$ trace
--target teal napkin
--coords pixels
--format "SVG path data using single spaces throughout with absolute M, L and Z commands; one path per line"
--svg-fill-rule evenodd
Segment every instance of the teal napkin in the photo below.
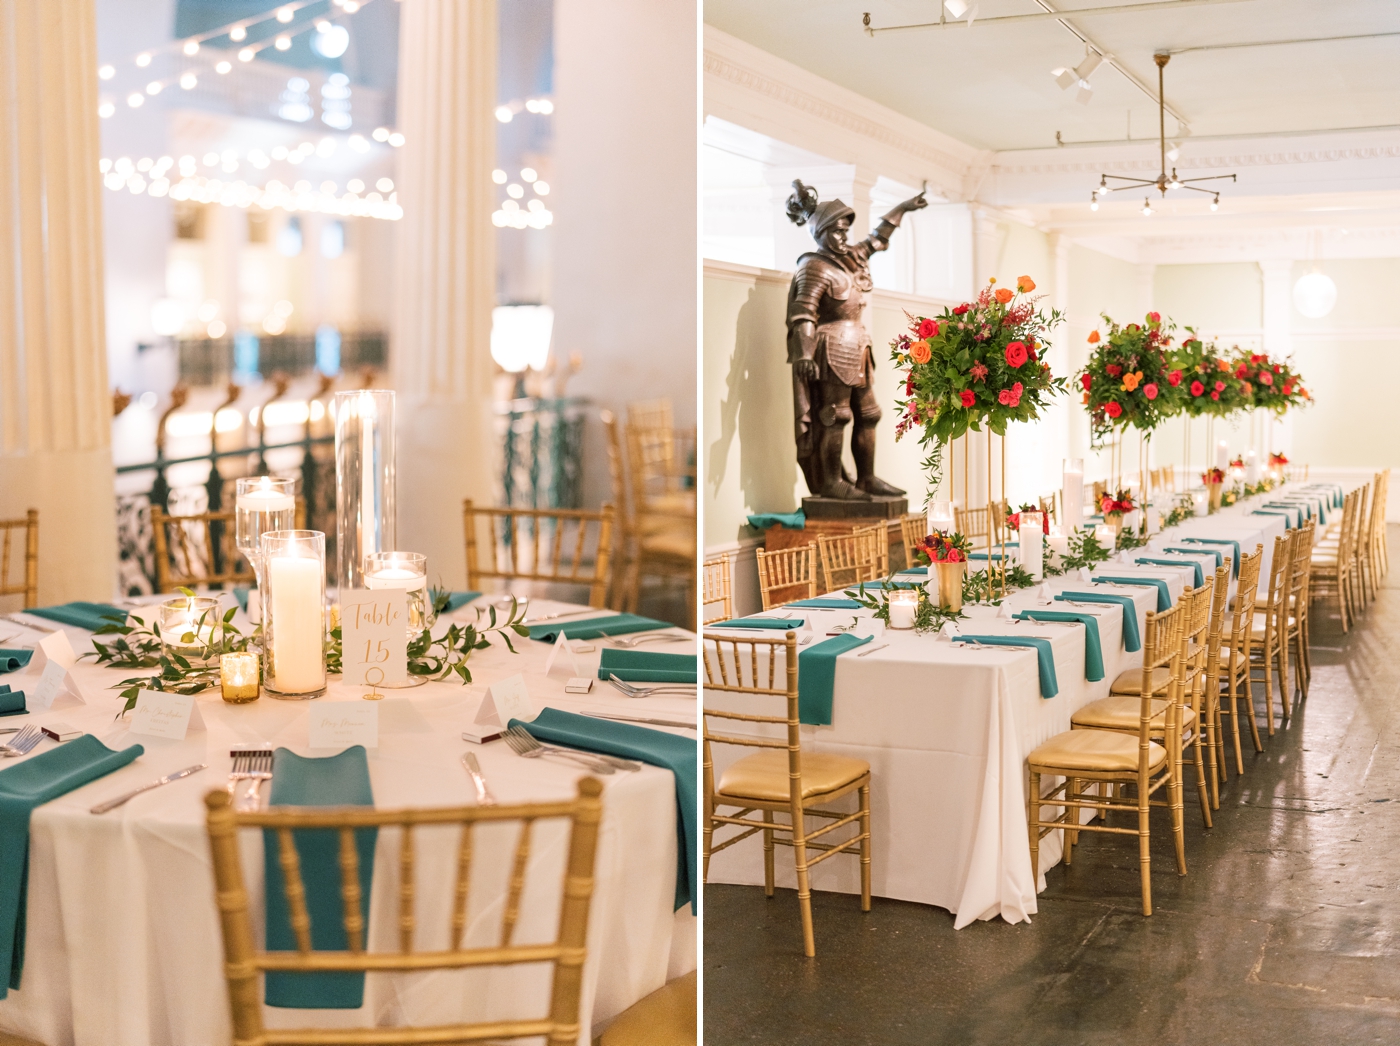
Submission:
M 678 863 L 675 900 L 676 910 L 689 902 L 693 914 L 697 909 L 700 879 L 697 856 L 699 851 L 697 765 L 697 744 L 694 739 L 627 723 L 596 719 L 547 707 L 537 718 L 530 722 L 511 720 L 510 725 L 521 725 L 539 740 L 642 761 L 672 771 L 675 779 L 678 835 Z
M 1173 567 L 1189 566 L 1193 569 L 1194 587 L 1200 588 L 1203 583 L 1204 579 L 1203 567 L 1198 562 L 1191 560 L 1184 562 L 1177 560 L 1163 558 L 1141 557 L 1134 561 L 1136 565 L 1155 565 Z
M 972 635 L 964 634 L 953 638 L 953 642 L 963 642 L 976 641 L 982 644 L 1004 646 L 1019 646 L 1032 645 L 1037 649 L 1040 688 L 1043 699 L 1050 699 L 1058 695 L 1058 687 L 1051 640 L 1021 635 Z
M 124 766 L 143 753 L 143 747 L 137 743 L 118 752 L 108 748 L 90 733 L 0 771 L 0 1000 L 6 997 L 8 988 L 20 988 L 25 946 L 29 825 L 33 809 Z
M 29 664 L 33 651 L 28 649 L 0 649 L 0 673 L 12 672 Z
M 1182 542 L 1197 544 L 1212 544 L 1227 545 L 1233 547 L 1232 572 L 1234 577 L 1238 577 L 1241 552 L 1239 541 L 1230 539 L 1215 539 L 1192 537 L 1181 538 Z
M 1191 549 L 1175 547 L 1167 547 L 1162 550 L 1168 553 L 1187 555 L 1214 555 L 1215 567 L 1217 569 L 1222 565 L 1224 558 L 1223 553 L 1217 550 L 1211 549 Z
M 280 747 L 275 752 L 269 806 L 374 806 L 365 748 L 356 745 L 330 758 L 306 758 Z M 311 925 L 311 948 L 318 950 L 345 950 L 348 946 L 343 920 L 338 832 L 332 829 L 301 829 L 293 833 L 306 892 L 305 901 Z M 330 1009 L 356 1009 L 363 1005 L 364 975 L 360 973 L 323 972 L 303 973 L 268 972 L 265 976 L 265 1004 L 280 1007 Z M 264 829 L 264 865 L 266 904 L 266 946 L 269 951 L 290 951 L 296 948 L 287 905 L 276 834 Z M 361 914 L 368 934 L 370 901 L 377 828 L 355 830 L 361 892 Z
M 1096 584 L 1109 583 L 1147 587 L 1155 587 L 1158 593 L 1157 612 L 1163 612 L 1170 609 L 1171 603 L 1170 591 L 1167 582 L 1161 579 L 1126 576 L 1111 576 L 1101 575 L 1094 578 L 1092 583 Z
M 1304 516 L 1303 510 L 1300 507 L 1279 502 L 1268 502 L 1263 505 L 1267 508 L 1280 509 L 1288 511 L 1295 527 L 1299 527 L 1303 526 Z
M 969 560 L 988 560 L 989 556 L 988 552 L 980 552 L 974 551 L 969 554 Z M 1000 550 L 995 550 L 989 554 L 992 559 L 1000 560 L 1002 557 Z
M 244 613 L 247 613 L 250 590 L 250 588 L 245 586 L 236 586 L 232 590 L 235 599 Z
M 844 590 L 848 593 L 857 592 L 862 587 L 874 591 L 881 591 L 889 589 L 912 589 L 924 587 L 925 582 L 911 580 L 907 581 L 891 580 L 893 581 L 877 580 L 875 581 L 868 581 L 849 586 Z
M 799 721 L 808 725 L 829 725 L 832 721 L 835 667 L 839 655 L 871 641 L 873 636 L 862 637 L 851 634 L 843 634 L 815 644 L 798 654 L 799 680 Z
M 647 631 L 671 627 L 669 623 L 631 614 L 617 614 L 595 618 L 569 619 L 528 626 L 531 639 L 551 643 L 555 642 L 560 632 L 565 632 L 571 640 L 584 640 L 619 634 Z
M 1141 649 L 1140 633 L 1136 616 L 1136 604 L 1133 597 L 1099 592 L 1082 592 L 1064 591 L 1053 598 L 1058 601 L 1071 600 L 1107 604 L 1117 604 L 1121 607 L 1123 621 L 1122 630 L 1124 649 L 1128 652 L 1135 652 Z
M 929 566 L 925 565 L 910 566 L 898 573 L 902 574 L 921 575 L 927 576 L 929 572 Z
M 1097 618 L 1092 613 L 1042 610 L 1026 610 L 1013 615 L 1018 619 L 1040 621 L 1078 622 L 1084 625 L 1086 634 L 1085 643 L 1085 677 L 1087 681 L 1096 682 L 1104 678 L 1104 666 L 1102 656 L 1101 642 Z
M 448 601 L 445 613 L 451 613 L 465 605 L 480 597 L 483 593 L 471 591 L 453 591 L 448 594 Z
M 778 525 L 788 529 L 805 529 L 805 512 L 801 509 L 792 513 L 771 513 L 748 515 L 747 520 L 749 525 L 761 530 L 765 530 Z
M 90 631 L 95 631 L 102 626 L 114 623 L 125 623 L 128 611 L 103 603 L 71 602 L 50 607 L 26 609 L 23 613 L 51 620 Z
M 8 686 L 0 687 L 0 717 L 23 714 L 27 712 L 25 691 L 14 691 Z
M 1258 515 L 1269 515 L 1279 517 L 1284 517 L 1286 529 L 1292 529 L 1292 514 L 1280 511 L 1263 509 L 1260 509 L 1251 511 L 1251 514 Z
M 697 683 L 696 658 L 694 654 L 684 654 L 606 648 L 602 651 L 598 679 L 607 680 L 611 674 L 628 681 Z
M 823 609 L 858 609 L 863 605 L 855 600 L 833 597 L 822 597 L 795 601 L 784 604 L 785 607 L 796 608 Z
M 793 629 L 802 628 L 805 623 L 805 618 L 777 618 L 752 617 L 748 618 L 734 619 L 712 624 L 706 627 L 717 628 L 743 628 L 773 630 Z

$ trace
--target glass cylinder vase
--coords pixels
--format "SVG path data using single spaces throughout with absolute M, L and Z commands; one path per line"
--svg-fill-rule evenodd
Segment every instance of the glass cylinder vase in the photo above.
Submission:
M 222 617 L 218 598 L 196 596 L 192 597 L 181 596 L 162 603 L 157 610 L 158 628 L 163 650 L 168 655 L 177 655 L 184 658 L 193 665 L 206 666 L 216 662 L 221 651 L 222 631 L 218 628 Z
M 263 534 L 264 580 L 263 619 L 263 688 L 270 697 L 295 700 L 315 698 L 326 690 L 325 649 L 325 535 L 319 531 L 291 530 Z
M 394 392 L 387 390 L 360 390 L 335 394 L 335 451 L 336 457 L 337 561 L 334 579 L 338 589 L 362 589 L 366 557 L 393 549 L 396 542 Z

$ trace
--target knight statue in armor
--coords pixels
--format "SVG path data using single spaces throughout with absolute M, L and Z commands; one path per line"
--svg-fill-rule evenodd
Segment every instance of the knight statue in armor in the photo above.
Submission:
M 876 230 L 856 245 L 846 240 L 856 212 L 837 198 L 820 204 L 815 190 L 797 179 L 787 203 L 787 215 L 797 226 L 807 224 L 819 249 L 799 257 L 790 290 L 786 313 L 788 361 L 792 366 L 797 456 L 812 495 L 843 500 L 869 500 L 877 496 L 897 496 L 906 493 L 875 476 L 875 427 L 882 414 L 872 385 L 874 372 L 871 338 L 861 319 L 866 295 L 873 287 L 868 261 L 875 252 L 885 250 L 904 213 L 928 206 L 923 194 L 901 203 L 884 216 Z M 851 447 L 856 470 L 854 481 L 842 465 L 844 430 L 854 420 Z

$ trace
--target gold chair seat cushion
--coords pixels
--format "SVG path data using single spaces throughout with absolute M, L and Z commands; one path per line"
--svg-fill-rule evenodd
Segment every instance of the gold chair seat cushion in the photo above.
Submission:
M 1136 731 L 1140 726 L 1141 697 L 1111 695 L 1090 703 L 1074 713 L 1071 720 L 1073 725 L 1085 728 Z M 1168 698 L 1152 698 L 1152 717 L 1150 729 L 1160 731 L 1165 729 L 1165 715 L 1170 702 Z M 1184 728 L 1189 730 L 1195 721 L 1196 714 L 1193 708 L 1184 705 L 1182 719 Z
M 1029 765 L 1067 771 L 1104 772 L 1135 772 L 1139 765 L 1139 738 L 1116 730 L 1085 730 L 1073 730 L 1057 735 L 1033 750 L 1028 759 Z M 1149 771 L 1153 773 L 1165 764 L 1168 756 L 1165 747 L 1149 741 Z
M 598 1040 L 599 1046 L 697 1046 L 697 972 L 693 971 L 672 981 L 635 1003 L 616 1018 Z
M 1143 674 L 1141 669 L 1130 669 L 1119 674 L 1112 683 L 1110 689 L 1110 694 L 1140 695 Z M 1153 668 L 1151 684 L 1154 693 L 1165 689 L 1170 681 L 1170 670 L 1164 667 Z
M 787 750 L 771 750 L 744 757 L 729 766 L 721 776 L 715 792 L 724 796 L 777 802 L 786 801 L 790 794 Z M 829 753 L 803 752 L 801 756 L 802 778 L 802 798 L 806 799 L 840 789 L 869 773 L 870 767 L 866 761 Z
M 674 525 L 641 534 L 638 542 L 644 554 L 673 556 L 690 560 L 695 559 L 697 538 L 694 524 L 677 520 Z

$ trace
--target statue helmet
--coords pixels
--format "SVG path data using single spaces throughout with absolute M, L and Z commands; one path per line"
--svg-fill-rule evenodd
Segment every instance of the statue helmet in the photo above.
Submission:
M 819 204 L 816 190 L 797 179 L 792 182 L 794 192 L 787 200 L 786 209 L 789 219 L 799 226 L 810 223 L 812 235 L 816 240 L 829 227 L 843 218 L 855 218 L 855 211 L 838 198 Z

